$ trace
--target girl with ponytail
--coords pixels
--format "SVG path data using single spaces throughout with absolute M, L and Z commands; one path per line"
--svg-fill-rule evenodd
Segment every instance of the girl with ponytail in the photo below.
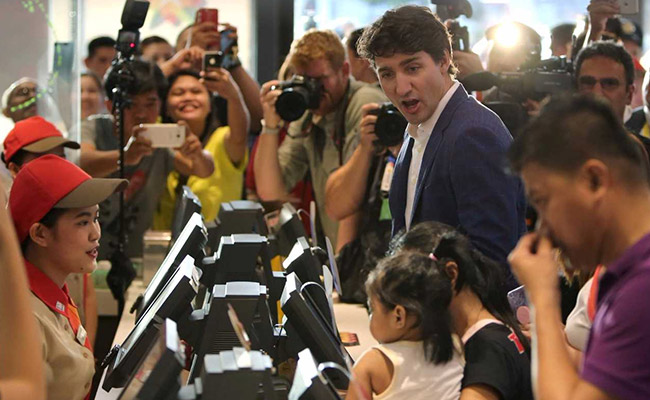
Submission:
M 426 255 L 406 252 L 380 260 L 376 269 L 372 271 L 365 283 L 370 312 L 370 332 L 380 344 L 366 351 L 355 365 L 353 371 L 358 387 L 348 391 L 347 399 L 371 398 L 378 399 L 435 399 L 450 400 L 459 398 L 463 368 L 459 350 L 454 345 L 452 337 L 452 320 L 448 309 L 452 296 L 451 282 L 440 272 L 444 269 L 436 265 L 436 260 Z
M 391 246 L 392 252 L 409 254 L 414 251 L 429 255 L 437 260 L 436 266 L 449 283 L 451 299 L 447 309 L 451 317 L 453 330 L 462 340 L 465 364 L 460 400 L 489 399 L 532 399 L 530 372 L 530 344 L 523 334 L 506 298 L 506 283 L 508 274 L 504 267 L 486 257 L 473 247 L 468 239 L 449 226 L 436 222 L 425 222 L 415 226 L 410 230 L 395 237 Z

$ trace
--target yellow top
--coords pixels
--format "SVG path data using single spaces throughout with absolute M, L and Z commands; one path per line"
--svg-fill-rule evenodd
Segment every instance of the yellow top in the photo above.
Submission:
M 244 173 L 248 160 L 248 152 L 239 165 L 234 165 L 227 153 L 224 141 L 226 136 L 229 132 L 229 126 L 217 128 L 212 134 L 205 146 L 205 150 L 212 154 L 215 166 L 214 173 L 205 179 L 194 176 L 190 176 L 186 184 L 199 199 L 202 206 L 202 215 L 206 221 L 211 221 L 217 216 L 221 203 L 241 199 L 244 180 Z M 167 230 L 171 228 L 176 197 L 175 189 L 178 183 L 179 176 L 178 172 L 174 171 L 168 175 L 166 188 L 161 197 L 158 209 L 154 215 L 153 230 Z
M 650 130 L 648 122 L 646 122 L 643 127 L 641 132 L 641 136 L 645 137 L 649 139 L 650 139 Z

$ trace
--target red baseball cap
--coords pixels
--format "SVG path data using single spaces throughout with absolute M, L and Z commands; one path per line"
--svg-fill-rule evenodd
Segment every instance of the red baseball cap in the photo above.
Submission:
M 4 151 L 2 155 L 4 163 L 8 163 L 20 149 L 34 153 L 43 153 L 51 150 L 60 145 L 74 149 L 79 149 L 80 145 L 63 137 L 60 131 L 51 123 L 39 116 L 34 116 L 17 122 L 4 141 Z
M 80 208 L 87 207 L 100 203 L 112 194 L 126 188 L 128 181 L 123 179 L 106 179 L 92 178 L 76 165 L 58 156 L 49 154 L 38 158 L 24 165 L 16 176 L 11 188 L 9 199 L 9 208 L 20 243 L 26 239 L 31 226 L 42 219 L 52 208 Z

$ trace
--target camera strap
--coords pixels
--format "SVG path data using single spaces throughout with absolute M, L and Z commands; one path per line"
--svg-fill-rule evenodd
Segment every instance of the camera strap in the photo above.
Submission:
M 345 95 L 344 95 L 342 111 L 338 115 L 337 125 L 334 134 L 334 142 L 337 148 L 339 157 L 339 166 L 343 166 L 343 148 L 345 143 L 346 135 L 345 119 L 347 113 L 347 109 L 349 105 L 349 101 L 351 96 L 351 90 L 349 80 Z

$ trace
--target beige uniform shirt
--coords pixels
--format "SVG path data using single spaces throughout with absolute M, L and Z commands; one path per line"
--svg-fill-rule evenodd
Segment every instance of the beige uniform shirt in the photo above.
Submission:
M 28 279 L 30 284 L 32 310 L 37 322 L 42 340 L 42 347 L 47 386 L 47 400 L 81 400 L 85 399 L 91 388 L 95 367 L 94 356 L 87 341 L 85 331 L 83 327 L 78 328 L 76 334 L 70 318 L 74 305 L 67 292 L 67 286 L 60 288 L 42 272 L 26 261 Z
M 66 280 L 66 283 L 68 287 L 69 294 L 74 303 L 77 307 L 78 311 L 82 324 L 82 325 L 86 325 L 85 310 L 86 285 L 84 281 L 85 281 L 84 274 L 70 274 Z M 86 278 L 90 280 L 90 277 Z

